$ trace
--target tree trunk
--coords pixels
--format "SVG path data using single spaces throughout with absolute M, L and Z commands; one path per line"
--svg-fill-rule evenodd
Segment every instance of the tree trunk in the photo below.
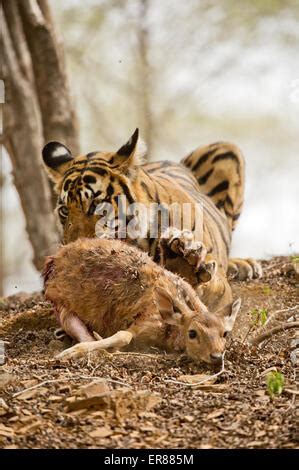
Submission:
M 54 34 L 53 22 L 51 16 L 49 8 L 45 0 L 23 0 L 19 1 L 21 17 L 28 46 L 31 57 L 35 81 L 35 87 L 41 113 L 44 141 L 56 140 L 61 141 L 70 148 L 73 154 L 77 155 L 79 151 L 78 129 L 76 116 L 71 99 L 69 87 L 65 69 L 65 65 L 61 47 L 61 43 Z
M 148 150 L 148 158 L 150 161 L 153 142 L 153 122 L 151 110 L 151 70 L 149 62 L 149 39 L 148 18 L 149 0 L 140 0 L 137 30 L 138 46 L 139 51 L 140 67 L 139 78 L 140 76 L 140 107 L 142 124 L 143 134 Z
M 75 154 L 79 152 L 77 121 L 71 99 L 64 64 L 61 44 L 56 37 L 49 8 L 46 0 L 24 0 L 18 1 L 4 0 L 1 13 L 2 35 L 5 62 L 3 67 L 6 96 L 6 102 L 4 106 L 4 130 L 3 141 L 12 162 L 14 180 L 25 216 L 28 235 L 33 248 L 35 265 L 39 270 L 42 266 L 45 255 L 53 252 L 58 242 L 58 234 L 53 209 L 53 200 L 50 187 L 42 166 L 41 149 L 48 140 L 60 140 L 70 147 Z
M 1 298 L 4 294 L 4 242 L 3 231 L 2 229 L 4 220 L 3 213 L 3 188 L 4 180 L 2 168 L 2 148 L 0 145 L 0 296 Z M 2 131 L 2 109 L 1 111 L 0 123 L 1 129 L 1 133 Z M 0 103 L 2 103 L 1 99 Z

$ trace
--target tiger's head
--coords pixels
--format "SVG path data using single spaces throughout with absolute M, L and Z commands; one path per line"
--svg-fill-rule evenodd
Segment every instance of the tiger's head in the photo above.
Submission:
M 42 152 L 43 160 L 49 177 L 55 184 L 55 191 L 58 195 L 57 206 L 58 215 L 63 228 L 63 242 L 68 243 L 80 237 L 95 237 L 95 225 L 100 217 L 97 212 L 102 203 L 109 202 L 113 207 L 116 214 L 118 196 L 125 195 L 129 204 L 135 201 L 130 184 L 134 179 L 140 160 L 142 150 L 138 144 L 139 131 L 136 129 L 129 141 L 116 152 L 97 151 L 82 156 L 74 157 L 66 146 L 61 143 L 53 141 L 46 144 Z

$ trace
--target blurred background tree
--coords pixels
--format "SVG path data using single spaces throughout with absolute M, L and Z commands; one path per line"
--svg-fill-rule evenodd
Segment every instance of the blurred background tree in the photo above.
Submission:
M 41 269 L 45 255 L 51 253 L 58 240 L 57 229 L 54 219 L 53 208 L 49 183 L 42 168 L 40 155 L 42 146 L 49 140 L 63 139 L 75 152 L 79 152 L 78 130 L 65 71 L 63 51 L 53 24 L 51 13 L 46 0 L 33 0 L 11 1 L 5 0 L 1 6 L 1 19 L 4 60 L 3 67 L 6 101 L 4 108 L 4 124 L 3 142 L 11 160 L 14 182 L 19 195 L 26 222 L 26 230 L 33 249 L 33 263 L 37 269 Z
M 244 211 L 233 239 L 233 253 L 238 256 L 266 257 L 275 254 L 292 254 L 299 251 L 298 186 L 298 115 L 299 109 L 298 86 L 299 5 L 297 0 L 231 0 L 216 3 L 210 0 L 190 0 L 183 2 L 148 0 L 87 0 L 83 3 L 78 0 L 52 0 L 51 4 L 56 30 L 62 34 L 71 92 L 74 96 L 80 125 L 80 140 L 82 152 L 87 152 L 99 149 L 117 149 L 138 125 L 148 146 L 150 159 L 172 159 L 177 161 L 196 146 L 221 140 L 229 140 L 240 146 L 245 154 L 247 183 Z M 37 286 L 38 278 L 30 263 L 31 251 L 29 244 L 20 246 L 18 240 L 22 239 L 22 214 L 9 176 L 10 164 L 4 157 L 5 181 L 3 191 L 4 195 L 6 255 L 6 292 Z M 21 232 L 12 235 L 16 226 Z

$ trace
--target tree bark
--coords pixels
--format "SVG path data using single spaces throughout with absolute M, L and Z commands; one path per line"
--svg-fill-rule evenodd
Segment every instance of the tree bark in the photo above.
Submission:
M 2 147 L 0 147 L 0 296 L 1 298 L 4 294 L 4 242 L 3 231 L 2 229 L 4 220 L 3 213 L 3 188 L 4 180 L 2 168 Z M 2 109 L 1 112 L 0 123 L 1 129 L 2 127 Z M 2 103 L 1 99 L 0 103 Z
M 75 113 L 71 98 L 64 65 L 61 43 L 55 34 L 52 17 L 46 0 L 3 0 L 1 11 L 2 38 L 4 54 L 3 74 L 5 83 L 6 99 L 4 107 L 4 127 L 3 142 L 12 161 L 14 180 L 25 216 L 28 235 L 33 248 L 34 256 L 33 263 L 40 270 L 44 260 L 44 256 L 53 252 L 58 242 L 58 232 L 53 210 L 53 201 L 49 184 L 42 166 L 41 151 L 44 144 L 50 140 L 61 140 L 75 153 L 79 153 L 78 127 Z
M 153 143 L 153 122 L 151 108 L 151 70 L 149 62 L 149 39 L 148 18 L 149 0 L 140 0 L 137 30 L 138 46 L 139 51 L 140 69 L 139 75 L 140 79 L 140 107 L 143 133 L 147 148 L 148 159 L 150 160 Z
M 36 0 L 19 0 L 21 18 L 23 23 L 26 38 L 32 61 L 32 65 L 34 73 L 36 92 L 41 113 L 44 141 L 56 140 L 61 141 L 70 148 L 73 154 L 77 155 L 79 151 L 78 129 L 77 120 L 71 98 L 60 41 L 54 34 L 54 28 L 49 8 L 45 0 L 40 0 L 37 4 Z M 41 4 L 43 11 L 40 7 Z

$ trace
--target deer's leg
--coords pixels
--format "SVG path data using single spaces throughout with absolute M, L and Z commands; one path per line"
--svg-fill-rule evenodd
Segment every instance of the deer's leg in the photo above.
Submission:
M 56 356 L 59 359 L 71 359 L 81 357 L 91 352 L 99 350 L 116 349 L 120 349 L 126 346 L 132 341 L 133 335 L 128 329 L 124 331 L 119 331 L 115 334 L 107 338 L 96 341 L 87 341 L 79 343 L 74 346 L 63 351 Z
M 94 338 L 89 331 L 84 323 L 80 319 L 76 314 L 68 312 L 65 308 L 60 308 L 62 309 L 57 309 L 57 316 L 62 328 L 65 332 L 67 334 L 71 337 L 79 342 L 87 342 L 94 341 Z

